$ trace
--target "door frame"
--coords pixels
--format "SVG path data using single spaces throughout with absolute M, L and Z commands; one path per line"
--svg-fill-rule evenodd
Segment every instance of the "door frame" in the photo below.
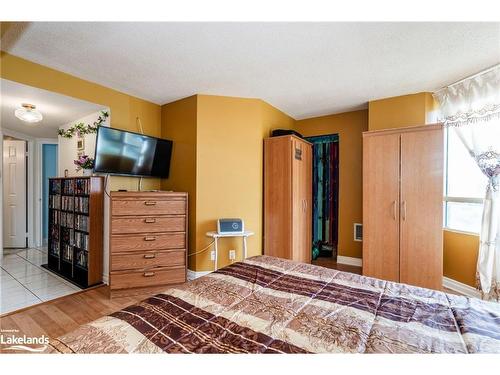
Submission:
M 41 198 L 41 192 L 37 191 L 41 189 L 39 182 L 41 181 L 40 156 L 36 151 L 38 147 L 36 143 L 47 141 L 55 141 L 57 144 L 57 139 L 52 139 L 36 138 L 26 134 L 12 130 L 3 128 L 1 133 L 2 149 L 3 151 L 3 141 L 5 136 L 13 137 L 27 142 L 27 153 L 28 159 L 26 164 L 27 172 L 27 203 L 26 201 L 28 222 L 27 231 L 28 247 L 41 246 L 41 220 L 42 220 L 41 205 L 38 199 Z M 1 237 L 2 241 L 1 244 L 3 250 L 3 232 Z M 3 199 L 0 208 L 3 208 Z M 2 190 L 3 188 L 3 180 L 2 182 Z
M 42 205 L 43 187 L 42 183 L 43 157 L 43 144 L 53 144 L 58 145 L 58 139 L 40 138 L 36 140 L 36 148 L 37 170 L 35 178 L 36 183 L 35 185 L 37 188 L 35 192 L 35 212 L 36 210 L 35 219 L 35 226 L 34 243 L 38 246 L 44 246 L 42 235 L 43 231 L 43 209 Z M 58 164 L 56 168 L 58 172 Z M 58 158 L 56 163 L 59 163 Z M 59 152 L 59 149 L 56 150 Z
M 330 133 L 326 134 L 321 134 L 310 136 L 306 136 L 304 139 L 312 144 L 312 155 L 311 159 L 312 167 L 312 174 L 311 185 L 314 181 L 314 174 L 317 166 L 313 163 L 314 157 L 314 151 L 315 141 L 323 139 L 327 139 L 331 142 L 334 142 L 338 144 L 338 152 L 336 161 L 337 175 L 337 179 L 336 184 L 334 187 L 334 194 L 336 198 L 336 208 L 334 213 L 335 217 L 335 238 L 336 256 L 338 259 L 340 225 L 339 221 L 340 213 L 340 176 L 341 178 L 340 169 L 340 133 Z M 312 206 L 314 212 L 314 200 Z M 312 215 L 311 222 L 314 218 L 314 215 Z M 311 227 L 314 228 L 314 222 Z M 314 194 L 314 187 L 313 189 L 313 196 Z M 314 232 L 313 235 L 314 238 Z
M 26 177 L 26 191 L 27 195 L 26 204 L 27 226 L 26 230 L 27 236 L 27 247 L 33 246 L 33 206 L 34 202 L 33 193 L 33 174 L 34 168 L 32 159 L 34 142 L 33 137 L 8 129 L 3 129 L 2 147 L 5 136 L 13 137 L 26 142 L 27 144 L 27 148 Z M 3 195 L 2 200 L 3 202 Z M 3 153 L 2 156 L 3 159 Z

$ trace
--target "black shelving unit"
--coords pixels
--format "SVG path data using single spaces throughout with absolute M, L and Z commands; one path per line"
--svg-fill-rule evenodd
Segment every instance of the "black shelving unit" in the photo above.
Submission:
M 49 179 L 49 227 L 48 250 L 48 261 L 46 268 L 82 288 L 86 288 L 100 283 L 102 274 L 102 256 L 103 190 L 102 177 L 83 177 L 79 178 L 57 178 Z

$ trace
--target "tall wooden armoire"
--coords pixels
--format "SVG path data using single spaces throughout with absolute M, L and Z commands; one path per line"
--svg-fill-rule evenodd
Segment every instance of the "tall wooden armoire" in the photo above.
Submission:
M 440 124 L 376 131 L 363 132 L 363 275 L 435 289 L 442 290 L 443 261 L 443 130 Z
M 272 137 L 264 140 L 264 254 L 293 260 L 301 262 L 310 263 L 312 254 L 312 144 L 298 137 L 291 135 Z

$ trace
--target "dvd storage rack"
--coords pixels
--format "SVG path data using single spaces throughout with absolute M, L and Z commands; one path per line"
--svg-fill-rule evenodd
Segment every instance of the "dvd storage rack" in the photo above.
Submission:
M 49 178 L 49 218 L 48 261 L 47 268 L 82 288 L 86 288 L 102 282 L 103 234 L 103 216 L 104 190 L 103 177 L 91 177 Z

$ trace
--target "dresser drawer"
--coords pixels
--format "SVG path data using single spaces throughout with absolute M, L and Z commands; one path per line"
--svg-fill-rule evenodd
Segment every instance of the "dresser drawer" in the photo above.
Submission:
M 141 233 L 148 232 L 146 233 L 167 232 L 184 232 L 186 228 L 186 219 L 184 216 L 170 217 L 139 217 L 135 216 L 133 217 L 112 217 L 111 222 L 112 234 L 131 233 Z
M 115 254 L 111 260 L 111 271 L 126 270 L 141 269 L 155 267 L 178 266 L 178 265 L 185 266 L 186 254 L 184 250 L 171 250 L 167 251 L 151 251 L 126 254 Z
M 111 289 L 117 289 L 136 288 L 153 286 L 165 284 L 169 284 L 182 283 L 186 281 L 186 274 L 185 267 L 181 266 L 182 267 L 157 268 L 145 270 L 137 271 L 123 272 L 123 271 L 111 273 L 111 283 L 110 285 Z
M 111 235 L 111 253 L 148 250 L 177 249 L 186 249 L 186 237 L 185 233 L 147 233 L 149 234 L 119 235 Z
M 173 199 L 163 199 L 145 198 L 143 199 L 112 199 L 112 216 L 118 216 L 131 215 L 135 216 L 140 215 L 155 215 L 169 214 L 173 215 L 178 214 L 186 215 L 186 200 L 181 198 Z

